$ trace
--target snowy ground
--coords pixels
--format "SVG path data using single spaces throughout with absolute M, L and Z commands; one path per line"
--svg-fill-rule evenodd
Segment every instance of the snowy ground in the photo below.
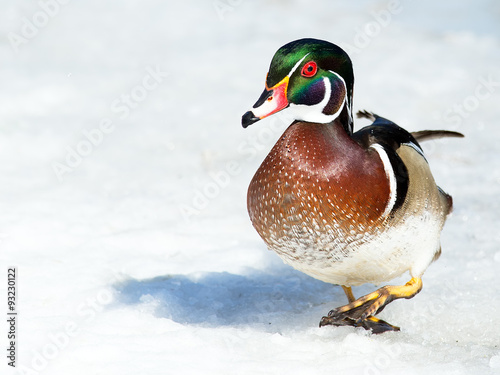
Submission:
M 16 370 L 7 366 L 7 323 L 0 325 L 1 374 L 485 374 L 500 373 L 500 248 L 499 217 L 500 169 L 498 139 L 500 135 L 500 7 L 497 1 L 361 1 L 348 3 L 341 1 L 125 1 L 121 2 L 42 0 L 5 5 L 0 18 L 0 219 L 1 311 L 6 311 L 7 266 L 16 266 L 18 271 Z M 413 300 L 393 302 L 380 317 L 401 326 L 403 331 L 376 336 L 357 328 L 317 328 L 320 317 L 346 300 L 340 288 L 319 282 L 285 266 L 275 254 L 268 251 L 252 227 L 246 212 L 246 189 L 253 174 L 287 123 L 279 116 L 242 130 L 239 119 L 260 95 L 269 63 L 276 49 L 290 40 L 310 36 L 341 44 L 352 56 L 356 78 L 354 108 L 372 110 L 411 130 L 448 128 L 466 133 L 466 139 L 425 144 L 437 182 L 455 198 L 455 211 L 442 233 L 443 255 L 424 275 L 424 290 Z M 374 290 L 367 285 L 354 289 L 356 296 Z

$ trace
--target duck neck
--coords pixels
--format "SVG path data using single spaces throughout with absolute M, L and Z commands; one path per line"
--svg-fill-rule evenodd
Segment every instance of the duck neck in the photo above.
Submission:
M 332 123 L 338 123 L 342 126 L 346 133 L 350 136 L 352 136 L 353 132 L 353 124 L 352 111 L 351 107 L 350 102 L 346 102 L 340 114 Z

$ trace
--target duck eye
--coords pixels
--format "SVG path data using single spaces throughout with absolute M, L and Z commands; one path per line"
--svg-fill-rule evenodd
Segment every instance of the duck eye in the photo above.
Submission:
M 302 76 L 307 77 L 311 77 L 315 75 L 317 71 L 317 64 L 313 61 L 308 61 L 303 67 L 301 72 Z

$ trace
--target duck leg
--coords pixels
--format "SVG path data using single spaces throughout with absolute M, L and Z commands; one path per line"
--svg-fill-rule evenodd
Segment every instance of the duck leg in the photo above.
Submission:
M 402 286 L 385 286 L 379 289 L 374 292 L 355 300 L 350 287 L 342 286 L 350 302 L 346 305 L 342 306 L 330 311 L 329 314 L 321 319 L 320 326 L 331 325 L 339 326 L 346 325 L 361 327 L 371 330 L 375 333 L 380 333 L 391 330 L 398 331 L 399 327 L 394 326 L 373 316 L 383 310 L 385 306 L 394 300 L 402 298 L 408 299 L 414 297 L 422 288 L 422 282 L 420 278 L 414 277 L 409 282 Z
M 353 294 L 352 289 L 351 287 L 346 286 L 342 285 L 342 288 L 348 299 L 349 304 L 350 303 L 353 303 L 356 299 Z

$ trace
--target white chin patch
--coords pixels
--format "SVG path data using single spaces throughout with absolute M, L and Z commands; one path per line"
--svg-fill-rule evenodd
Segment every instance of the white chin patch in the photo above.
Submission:
M 278 101 L 274 99 L 270 101 L 266 100 L 263 104 L 256 108 L 252 108 L 251 110 L 255 116 L 261 118 L 267 116 L 277 110 L 278 105 Z

